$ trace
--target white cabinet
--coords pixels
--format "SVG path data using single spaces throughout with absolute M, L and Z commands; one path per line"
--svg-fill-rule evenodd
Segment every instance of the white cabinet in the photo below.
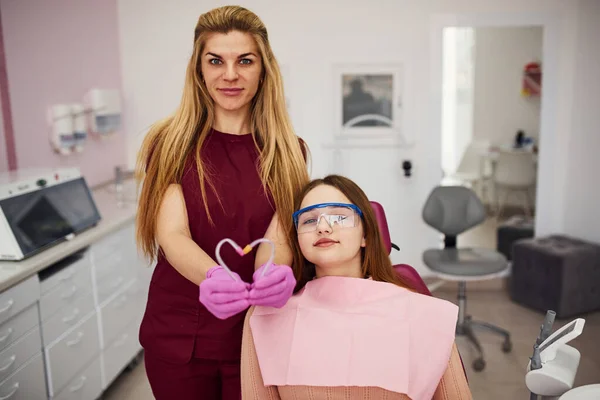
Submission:
M 94 312 L 70 330 L 59 340 L 45 349 L 48 381 L 51 395 L 57 394 L 82 370 L 97 357 L 100 350 L 99 331 L 97 314 Z
M 46 384 L 44 377 L 44 366 L 41 352 L 7 379 L 0 384 L 0 399 L 21 400 L 47 399 Z
M 138 338 L 139 324 L 138 320 L 128 325 L 124 330 L 120 332 L 116 339 L 104 350 L 102 355 L 103 359 L 105 383 L 105 387 L 109 386 L 123 369 L 131 360 L 133 356 L 137 355 L 141 349 Z
M 76 375 L 54 399 L 57 400 L 85 400 L 96 399 L 103 393 L 101 374 L 102 374 L 100 358 L 98 357 L 85 369 Z
M 103 373 L 103 389 L 107 388 L 119 374 L 141 350 L 138 338 L 139 327 L 147 299 L 147 288 L 150 282 L 143 278 L 148 272 L 143 270 L 143 264 L 139 258 L 136 246 L 134 225 L 132 223 L 92 246 L 93 262 L 93 278 L 96 283 L 96 306 L 101 324 L 101 354 Z
M 135 360 L 142 349 L 138 339 L 140 325 L 147 301 L 152 271 L 138 254 L 135 235 L 135 215 L 137 207 L 133 202 L 119 203 L 112 192 L 102 187 L 89 193 L 102 217 L 95 226 L 64 238 L 23 260 L 0 262 L 0 399 L 21 400 L 53 399 L 64 400 L 88 400 L 100 398 L 101 394 L 131 362 Z M 79 207 L 75 204 L 60 209 L 77 213 Z M 131 179 L 125 184 L 132 187 L 136 184 Z
M 40 282 L 36 274 L 0 294 L 0 399 L 22 400 L 41 399 L 46 399 L 47 395 L 42 352 L 42 342 L 40 330 L 38 301 L 40 297 Z
M 39 315 L 37 303 L 33 302 L 30 306 L 19 314 L 1 324 L 0 327 L 0 351 L 2 351 L 13 343 L 19 338 L 23 337 L 26 333 L 39 326 Z
M 103 349 L 105 348 L 113 341 L 117 338 L 118 334 L 125 330 L 134 320 L 140 318 L 144 310 L 141 306 L 145 305 L 146 299 L 146 294 L 139 280 L 135 280 L 119 292 L 115 297 L 103 304 L 100 308 L 100 312 L 102 323 Z
M 38 301 L 40 294 L 40 286 L 38 277 L 36 276 L 28 279 L 20 283 L 1 293 L 0 294 L 0 324 L 19 314 L 31 305 Z
M 0 399 L 32 399 L 89 400 L 98 398 L 128 364 L 135 359 L 141 349 L 138 338 L 139 327 L 145 307 L 152 270 L 140 259 L 136 247 L 133 222 L 83 249 L 42 270 L 37 274 L 0 293 Z
M 90 314 L 94 313 L 95 309 L 93 294 L 90 292 L 84 294 L 73 303 L 65 306 L 49 318 L 43 321 L 42 324 L 43 342 L 48 346 L 49 346 L 67 332 L 71 330 L 76 325 L 84 318 Z
M 31 330 L 1 352 L 0 353 L 0 382 L 8 378 L 11 374 L 15 372 L 28 361 L 41 352 L 41 341 L 39 328 L 36 326 Z
M 97 314 L 94 304 L 94 288 L 92 276 L 92 255 L 89 247 L 75 253 L 52 265 L 39 273 L 41 290 L 40 305 L 40 321 L 44 354 L 45 369 L 49 398 L 53 398 L 67 387 L 78 373 L 99 357 L 100 350 L 99 325 Z

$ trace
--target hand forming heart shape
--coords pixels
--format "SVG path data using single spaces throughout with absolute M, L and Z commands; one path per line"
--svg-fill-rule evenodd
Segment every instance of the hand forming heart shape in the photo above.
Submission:
M 236 242 L 229 238 L 225 238 L 218 243 L 215 252 L 217 260 L 220 266 L 223 267 L 233 280 L 237 280 L 233 274 L 230 269 L 225 263 L 221 257 L 220 252 L 221 248 L 224 243 L 229 243 L 236 251 L 241 257 L 247 254 L 251 251 L 253 247 L 262 242 L 270 243 L 272 249 L 270 257 L 266 264 L 266 267 L 262 271 L 261 276 L 264 276 L 266 272 L 272 264 L 274 259 L 275 251 L 275 247 L 274 243 L 270 240 L 265 238 L 258 239 L 249 244 L 242 249 Z

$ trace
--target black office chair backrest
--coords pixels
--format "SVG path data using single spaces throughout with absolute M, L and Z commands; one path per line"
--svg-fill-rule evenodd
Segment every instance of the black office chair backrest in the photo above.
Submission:
M 423 208 L 422 217 L 427 224 L 445 235 L 454 237 L 477 225 L 481 224 L 486 219 L 486 211 L 484 206 L 476 194 L 469 188 L 462 186 L 437 186 L 430 194 Z

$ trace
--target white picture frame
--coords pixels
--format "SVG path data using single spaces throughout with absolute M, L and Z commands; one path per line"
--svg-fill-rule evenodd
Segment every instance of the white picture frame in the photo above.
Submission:
M 347 143 L 358 142 L 372 146 L 406 143 L 403 133 L 403 82 L 404 68 L 402 64 L 336 64 L 333 68 L 333 88 L 334 102 L 333 123 L 334 141 Z

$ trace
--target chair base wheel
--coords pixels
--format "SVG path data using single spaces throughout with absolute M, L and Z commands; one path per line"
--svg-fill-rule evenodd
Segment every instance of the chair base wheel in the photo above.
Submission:
M 479 372 L 485 369 L 486 364 L 483 358 L 478 358 L 473 362 L 472 366 L 475 371 Z

